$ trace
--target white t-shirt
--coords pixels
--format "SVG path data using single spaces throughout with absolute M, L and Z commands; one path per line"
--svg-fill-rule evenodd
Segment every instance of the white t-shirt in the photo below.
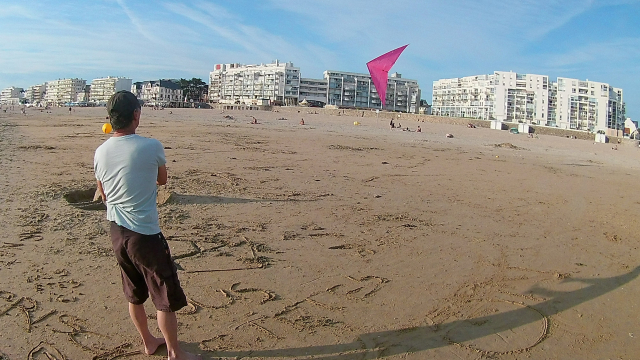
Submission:
M 96 179 L 102 183 L 107 200 L 107 219 L 121 226 L 138 233 L 148 235 L 160 233 L 158 214 L 156 202 L 158 168 L 166 163 L 163 145 L 157 140 L 133 134 L 117 137 L 111 137 L 96 149 L 94 160 L 94 168 Z

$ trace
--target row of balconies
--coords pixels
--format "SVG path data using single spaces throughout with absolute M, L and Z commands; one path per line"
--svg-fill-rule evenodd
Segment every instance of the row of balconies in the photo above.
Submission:
M 255 80 L 249 79 L 251 80 L 228 80 L 223 83 L 228 84 L 254 84 L 265 83 L 273 83 L 276 81 L 273 79 L 261 79 Z
M 282 87 L 281 84 L 255 84 L 257 85 L 249 86 L 249 88 L 266 87 L 270 87 L 277 88 Z M 237 89 L 241 89 L 246 86 L 240 84 L 236 84 L 234 85 L 226 85 L 223 87 L 221 88 L 225 88 L 227 89 L 232 88 Z

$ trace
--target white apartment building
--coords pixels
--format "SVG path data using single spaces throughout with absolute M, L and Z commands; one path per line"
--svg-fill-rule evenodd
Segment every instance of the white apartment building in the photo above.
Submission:
M 328 85 L 327 94 L 327 104 L 343 107 L 365 108 L 382 109 L 380 98 L 376 90 L 370 75 L 362 73 L 356 73 L 328 70 L 324 72 L 324 77 L 327 81 Z M 385 106 L 384 110 L 417 113 L 419 109 L 421 92 L 417 80 L 403 79 L 399 73 L 395 73 L 390 75 L 388 79 Z
M 626 117 L 622 89 L 615 88 L 606 83 L 558 77 L 555 96 L 555 125 L 560 128 L 592 131 L 605 130 L 608 135 L 614 135 L 610 130 L 623 130 Z
M 232 104 L 240 103 L 251 104 L 261 104 L 267 101 L 284 105 L 296 105 L 299 99 L 300 69 L 296 67 L 290 62 L 282 63 L 277 60 L 270 64 L 251 65 L 233 64 L 216 64 L 214 70 L 210 73 L 209 100 L 213 102 Z
M 509 72 L 495 71 L 496 83 L 495 94 L 496 102 L 495 113 L 496 119 L 502 121 L 523 123 L 541 125 L 546 125 L 548 117 L 549 95 L 549 81 L 548 76 L 532 74 L 518 74 L 514 72 Z
M 548 76 L 531 74 L 518 74 L 514 72 L 495 71 L 494 74 L 470 76 L 461 78 L 443 79 L 433 82 L 432 114 L 440 116 L 467 117 L 489 120 L 494 120 L 546 125 L 549 114 L 549 90 L 550 86 Z
M 110 76 L 105 78 L 100 78 L 92 80 L 90 90 L 90 101 L 101 104 L 106 104 L 111 96 L 118 91 L 125 90 L 129 91 L 132 86 L 132 79 L 121 77 L 112 77 Z
M 160 80 L 137 82 L 130 85 L 130 91 L 137 96 L 137 98 L 144 101 L 146 105 L 155 106 L 170 106 L 183 100 L 183 91 L 178 81 L 174 80 L 160 79 Z
M 31 86 L 25 90 L 25 101 L 30 104 L 39 105 L 43 103 L 45 98 L 46 88 L 46 84 L 39 84 Z
M 314 101 L 319 103 L 326 104 L 327 100 L 327 96 L 328 84 L 327 79 L 320 79 L 300 78 L 299 97 L 299 103 L 305 100 L 308 102 Z
M 19 105 L 23 95 L 23 89 L 16 87 L 10 87 L 3 89 L 0 93 L 0 105 Z
M 84 94 L 86 85 L 86 80 L 75 78 L 71 79 L 60 79 L 51 81 L 46 83 L 46 87 L 45 102 L 50 105 L 63 106 L 67 103 L 76 102 L 78 101 L 78 94 Z
M 614 129 L 623 129 L 625 109 L 621 90 L 604 83 L 559 77 L 556 82 L 550 82 L 547 75 L 521 74 L 510 72 L 497 71 L 492 74 L 438 80 L 433 82 L 432 114 L 441 116 L 464 117 L 551 126 L 560 128 L 592 131 Z

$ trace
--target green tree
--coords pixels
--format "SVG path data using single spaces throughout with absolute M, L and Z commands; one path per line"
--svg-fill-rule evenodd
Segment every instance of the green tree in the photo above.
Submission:
M 179 82 L 181 87 L 183 91 L 183 95 L 187 102 L 201 102 L 205 101 L 208 90 L 208 86 L 202 79 L 198 78 L 192 78 L 191 80 L 183 79 L 181 78 Z

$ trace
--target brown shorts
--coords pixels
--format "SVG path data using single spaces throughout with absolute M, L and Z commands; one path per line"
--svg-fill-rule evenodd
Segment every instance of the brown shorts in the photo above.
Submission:
M 145 235 L 136 233 L 111 221 L 110 233 L 114 252 L 121 269 L 123 289 L 125 296 L 130 303 L 138 305 L 144 303 L 150 295 L 157 311 L 174 312 L 187 305 L 187 301 L 178 279 L 176 266 L 171 258 L 169 247 L 162 233 L 151 235 Z

